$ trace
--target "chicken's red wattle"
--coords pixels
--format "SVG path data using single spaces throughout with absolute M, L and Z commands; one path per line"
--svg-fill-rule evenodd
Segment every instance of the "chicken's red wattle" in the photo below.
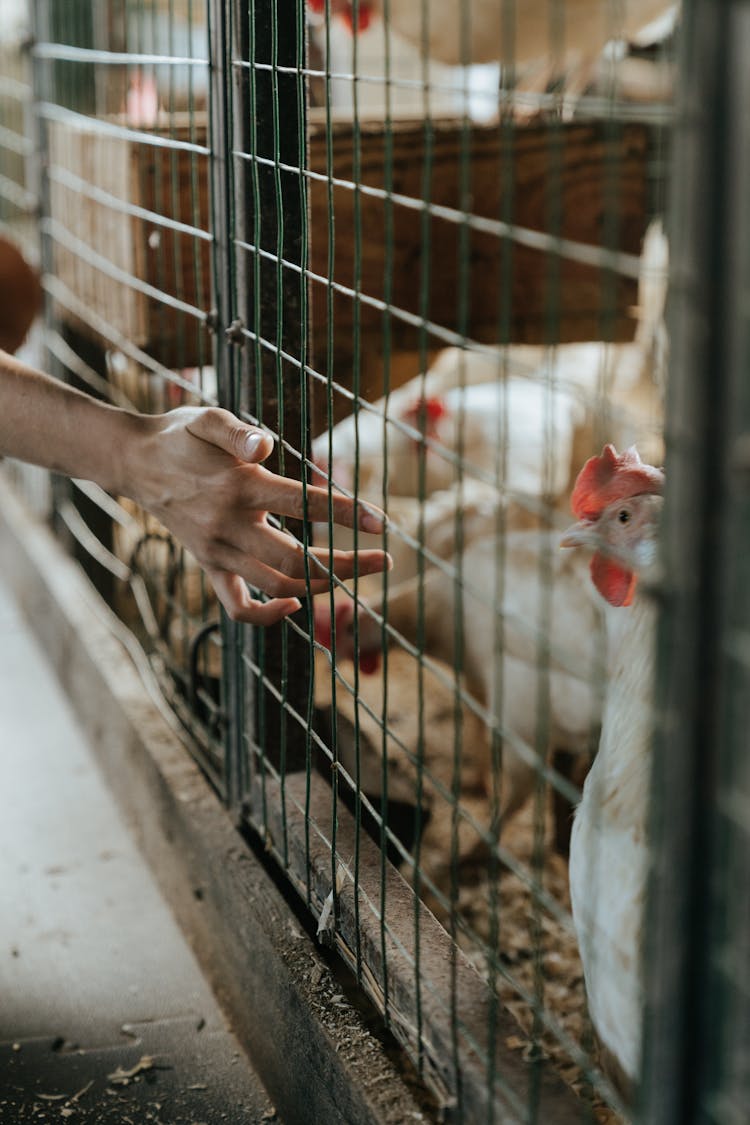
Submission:
M 619 607 L 627 606 L 632 603 L 636 586 L 636 576 L 634 572 L 602 554 L 598 551 L 591 560 L 590 569 L 593 582 L 600 593 L 611 605 Z
M 360 652 L 359 657 L 359 667 L 361 672 L 368 675 L 376 673 L 380 666 L 380 653 L 376 651 Z

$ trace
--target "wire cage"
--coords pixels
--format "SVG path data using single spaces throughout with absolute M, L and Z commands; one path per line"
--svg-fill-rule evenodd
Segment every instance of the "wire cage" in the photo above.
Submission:
M 154 518 L 86 481 L 55 489 L 55 520 L 110 601 L 147 648 L 197 757 L 234 813 L 263 843 L 418 1069 L 443 1121 L 744 1121 L 749 1075 L 733 1044 L 747 1043 L 746 908 L 715 880 L 714 854 L 746 887 L 747 781 L 741 762 L 747 653 L 742 550 L 748 457 L 741 300 L 747 289 L 746 239 L 732 248 L 733 289 L 718 247 L 711 260 L 727 294 L 720 404 L 706 407 L 705 336 L 691 346 L 699 257 L 684 245 L 701 212 L 685 168 L 716 168 L 709 126 L 676 108 L 675 85 L 697 53 L 712 107 L 742 96 L 748 40 L 740 12 L 733 56 L 717 90 L 727 27 L 697 2 L 680 19 L 668 3 L 473 3 L 317 0 L 35 0 L 32 43 L 35 125 L 3 124 L 2 153 L 28 153 L 34 128 L 45 160 L 40 186 L 46 353 L 57 374 L 119 405 L 155 413 L 183 405 L 223 405 L 274 436 L 273 469 L 303 482 L 302 518 L 276 521 L 304 546 L 308 581 L 322 566 L 310 548 L 386 547 L 394 569 L 332 586 L 279 626 L 260 632 L 227 621 L 199 567 Z M 560 550 L 578 471 L 609 442 L 620 452 L 635 444 L 646 466 L 667 466 L 664 565 L 607 604 L 594 587 L 586 552 Z M 740 449 L 721 512 L 721 559 L 682 535 L 686 480 L 704 494 L 711 446 L 701 427 L 710 414 L 713 434 Z M 702 994 L 733 1063 L 711 1054 L 711 1083 L 691 1067 L 711 1020 L 669 969 L 670 940 L 701 973 Z M 375 538 L 332 522 L 337 492 L 387 511 L 387 529 Z M 684 726 L 692 772 L 680 775 L 670 705 L 695 716 L 709 651 L 715 663 L 701 725 Z M 700 825 L 700 885 L 670 898 L 663 874 L 671 856 L 689 864 L 699 853 L 684 841 Z M 0 182 L 3 222 L 28 191 L 4 163 Z M 704 1117 L 663 1093 L 689 1089 L 688 1076 L 712 1102 Z M 307 487 L 329 491 L 329 521 L 309 522 Z M 605 796 L 612 753 L 618 778 L 615 822 Z M 697 609 L 695 566 L 718 619 Z M 663 816 L 672 786 L 682 802 L 672 831 Z M 677 309 L 669 337 L 664 316 L 668 274 Z M 651 733 L 662 751 L 649 798 Z M 732 117 L 739 151 L 748 152 L 744 122 Z M 620 786 L 619 753 L 639 782 Z M 672 645 L 685 654 L 679 672 L 666 657 Z M 705 163 L 685 163 L 692 143 Z M 724 196 L 711 184 L 717 216 Z M 4 78 L 3 99 L 19 92 Z

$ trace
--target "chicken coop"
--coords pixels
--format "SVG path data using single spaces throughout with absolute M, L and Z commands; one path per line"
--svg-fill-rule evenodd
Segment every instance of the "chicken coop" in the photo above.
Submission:
M 87 481 L 55 482 L 42 501 L 57 533 L 146 652 L 191 754 L 376 1014 L 427 1092 L 434 1121 L 740 1125 L 750 1114 L 749 783 L 746 761 L 750 610 L 745 550 L 750 474 L 748 370 L 750 8 L 739 2 L 467 0 L 37 0 L 19 5 L 0 80 L 0 223 L 40 266 L 46 311 L 36 340 L 45 369 L 114 405 L 149 413 L 219 404 L 272 435 L 271 469 L 302 484 L 301 518 L 269 518 L 303 546 L 307 595 L 300 610 L 266 630 L 230 621 L 199 565 L 151 514 Z M 328 552 L 383 548 L 393 568 L 340 581 Z M 335 496 L 387 513 L 381 536 L 334 522 Z M 328 521 L 309 519 L 310 489 L 328 494 Z M 327 574 L 330 590 L 312 595 L 312 582 Z

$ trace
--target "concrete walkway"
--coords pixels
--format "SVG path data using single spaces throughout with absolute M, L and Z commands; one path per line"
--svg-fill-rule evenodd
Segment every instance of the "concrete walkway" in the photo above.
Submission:
M 0 1125 L 33 1122 L 135 1125 L 230 1125 L 278 1120 L 260 1083 L 228 1028 L 212 993 L 104 785 L 69 704 L 0 578 Z

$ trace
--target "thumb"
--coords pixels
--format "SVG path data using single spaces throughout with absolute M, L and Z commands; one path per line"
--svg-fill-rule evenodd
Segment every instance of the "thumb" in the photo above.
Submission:
M 270 435 L 257 427 L 244 423 L 229 411 L 214 406 L 196 410 L 195 416 L 188 424 L 187 429 L 194 436 L 214 445 L 242 461 L 253 463 L 261 462 L 269 456 L 273 448 L 273 440 Z

